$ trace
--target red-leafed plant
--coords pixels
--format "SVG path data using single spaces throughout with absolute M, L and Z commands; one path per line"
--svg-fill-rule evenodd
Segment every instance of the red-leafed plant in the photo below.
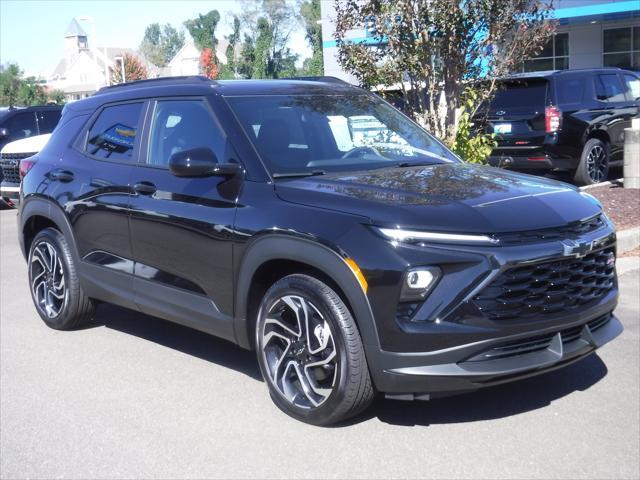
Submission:
M 216 79 L 219 74 L 219 68 L 216 62 L 215 57 L 211 48 L 204 48 L 200 55 L 200 64 L 202 72 L 207 78 L 212 79 Z
M 143 80 L 148 78 L 148 71 L 144 64 L 134 55 L 127 53 L 121 56 L 123 57 L 116 59 L 115 66 L 110 69 L 111 84 L 117 84 L 126 82 L 130 82 L 138 80 Z M 122 61 L 124 65 L 124 79 L 123 76 Z

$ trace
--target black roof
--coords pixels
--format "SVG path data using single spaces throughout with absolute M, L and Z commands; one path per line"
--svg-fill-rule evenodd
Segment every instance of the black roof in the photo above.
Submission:
M 91 97 L 70 103 L 68 107 L 73 110 L 83 110 L 94 109 L 105 103 L 118 101 L 157 96 L 207 95 L 213 93 L 225 96 L 259 95 L 328 94 L 364 93 L 366 91 L 333 77 L 307 77 L 291 79 L 259 80 L 210 80 L 202 76 L 187 76 L 185 77 L 166 77 L 139 81 L 116 85 L 102 88 Z
M 528 72 L 513 74 L 500 79 L 503 80 L 533 78 L 544 78 L 555 77 L 578 73 L 617 73 L 624 72 L 633 73 L 633 72 L 615 67 L 601 67 L 597 68 L 568 69 L 564 70 L 553 70 Z

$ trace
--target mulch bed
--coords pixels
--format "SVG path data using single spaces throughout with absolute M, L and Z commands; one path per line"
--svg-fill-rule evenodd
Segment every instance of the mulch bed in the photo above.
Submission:
M 622 230 L 640 226 L 640 189 L 623 188 L 619 185 L 614 184 L 601 187 L 587 189 L 586 192 L 596 197 L 603 205 L 605 212 L 615 225 L 617 230 Z

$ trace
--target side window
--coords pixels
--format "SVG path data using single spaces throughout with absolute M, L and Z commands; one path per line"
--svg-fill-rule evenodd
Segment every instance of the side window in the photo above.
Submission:
M 89 131 L 86 152 L 91 155 L 101 158 L 124 161 L 133 161 L 133 151 L 139 126 L 143 102 L 110 106 L 103 109 Z
M 5 122 L 4 126 L 8 131 L 10 140 L 12 141 L 38 135 L 35 114 L 32 112 L 16 113 Z
M 153 118 L 147 163 L 151 165 L 162 166 L 167 166 L 170 158 L 173 154 L 186 150 L 205 147 L 211 149 L 220 161 L 223 161 L 224 150 L 226 141 L 216 124 L 203 100 L 164 100 L 157 102 Z
M 583 101 L 585 88 L 585 78 L 561 78 L 557 80 L 558 92 L 558 101 L 560 105 L 569 104 L 580 103 Z
M 51 110 L 49 111 L 44 111 L 38 112 L 38 119 L 39 133 L 42 134 L 50 133 L 54 130 L 58 123 L 61 117 L 61 110 Z
M 595 80 L 596 88 L 596 95 L 598 100 L 606 102 L 621 102 L 625 101 L 624 89 L 617 74 L 602 74 L 596 76 Z
M 640 100 L 640 78 L 634 76 L 629 74 L 625 74 L 624 77 L 625 83 L 627 88 L 627 92 L 630 97 L 630 100 L 635 101 Z

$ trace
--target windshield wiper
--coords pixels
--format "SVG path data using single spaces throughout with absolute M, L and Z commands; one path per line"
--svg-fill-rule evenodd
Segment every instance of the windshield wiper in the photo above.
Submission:
M 428 166 L 433 165 L 442 164 L 445 162 L 431 161 L 429 162 L 403 162 L 396 164 L 397 167 L 402 168 L 410 167 L 423 166 Z
M 277 173 L 273 173 L 272 176 L 274 178 L 287 178 L 300 177 L 315 176 L 324 175 L 327 173 L 322 170 L 315 170 L 308 172 L 293 172 Z

